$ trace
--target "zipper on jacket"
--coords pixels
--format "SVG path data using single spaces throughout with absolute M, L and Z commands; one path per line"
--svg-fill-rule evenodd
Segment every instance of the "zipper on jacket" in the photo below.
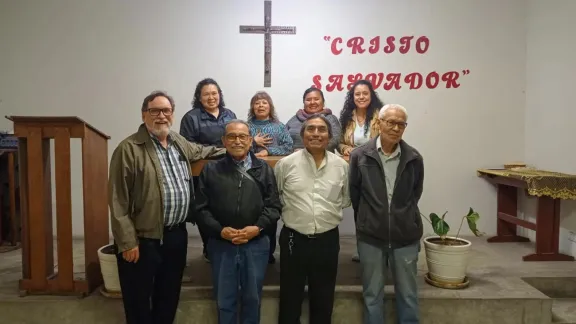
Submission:
M 392 248 L 391 239 L 391 206 L 393 201 L 394 189 L 394 188 L 392 188 L 393 192 L 392 191 L 392 196 L 389 203 L 388 204 L 388 248 L 390 249 Z M 386 200 L 388 200 L 388 189 L 386 183 L 386 176 L 382 166 L 381 165 L 382 174 L 383 172 L 384 183 L 386 191 Z M 394 186 L 395 187 L 395 183 Z
M 396 192 L 395 189 L 397 183 L 399 178 L 400 178 L 408 161 L 401 167 L 399 174 L 398 172 L 396 177 L 394 185 L 391 199 L 390 199 L 388 215 L 389 221 L 389 248 L 391 248 L 391 206 L 393 202 L 394 194 Z
M 240 198 L 242 182 L 244 176 L 245 175 L 241 174 L 238 186 L 237 207 L 236 212 L 237 217 L 239 216 Z
M 392 187 L 393 191 L 392 196 L 389 203 L 387 204 L 388 206 L 388 248 L 390 249 L 392 248 L 391 239 L 391 205 L 393 201 L 394 189 Z M 386 191 L 386 195 L 385 199 L 388 200 L 388 191 L 386 179 L 386 175 L 384 170 L 383 165 L 380 165 L 380 169 L 382 173 L 383 176 L 384 184 Z M 394 186 L 395 188 L 395 183 Z
M 390 204 L 388 204 L 388 217 L 389 233 L 389 237 L 388 235 L 389 241 L 389 249 L 393 248 L 392 247 L 391 242 L 391 206 L 393 195 L 392 193 L 392 197 L 390 201 Z

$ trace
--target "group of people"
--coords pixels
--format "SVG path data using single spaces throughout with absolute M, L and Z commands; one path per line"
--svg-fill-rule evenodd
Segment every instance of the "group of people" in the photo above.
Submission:
M 238 119 L 233 111 L 225 107 L 222 91 L 213 79 L 204 79 L 197 85 L 191 110 L 182 117 L 180 134 L 171 130 L 175 109 L 174 101 L 166 92 L 156 91 L 146 97 L 141 105 L 142 123 L 137 132 L 123 140 L 114 151 L 110 162 L 109 197 L 112 228 L 117 254 L 118 269 L 127 323 L 173 323 L 178 305 L 183 273 L 186 264 L 188 237 L 186 222 L 196 223 L 201 234 L 205 260 L 211 263 L 214 296 L 217 306 L 219 323 L 259 323 L 262 289 L 268 263 L 275 263 L 277 221 L 281 218 L 283 225 L 278 240 L 280 248 L 280 294 L 278 323 L 299 323 L 306 285 L 310 306 L 310 323 L 331 323 L 340 245 L 338 228 L 343 218 L 342 210 L 353 205 L 358 255 L 353 258 L 361 264 L 364 302 L 364 323 L 384 323 L 384 284 L 389 266 L 395 278 L 398 323 L 419 323 L 417 280 L 417 263 L 423 229 L 417 203 L 422 193 L 424 172 L 422 156 L 401 138 L 408 123 L 406 109 L 399 105 L 383 105 L 368 81 L 360 80 L 350 88 L 339 120 L 325 106 L 323 92 L 316 88 L 307 89 L 303 96 L 303 106 L 285 125 L 278 120 L 272 100 L 266 92 L 257 92 L 251 100 L 247 120 Z M 197 177 L 192 176 L 192 162 L 208 160 Z M 273 167 L 261 158 L 269 155 L 284 156 Z
M 253 139 L 252 147 L 257 157 L 272 156 L 286 156 L 304 147 L 300 134 L 300 130 L 305 119 L 313 114 L 323 114 L 332 126 L 333 136 L 329 143 L 327 150 L 347 158 L 352 150 L 378 135 L 378 111 L 383 105 L 371 83 L 365 80 L 358 80 L 348 92 L 339 118 L 334 115 L 331 109 L 326 108 L 324 94 L 320 89 L 311 87 L 305 91 L 302 98 L 303 106 L 285 124 L 279 121 L 272 98 L 265 91 L 257 92 L 251 99 L 246 121 L 250 127 L 250 132 Z M 192 104 L 192 109 L 183 116 L 180 125 L 180 134 L 190 141 L 204 145 L 222 148 L 224 144 L 221 139 L 225 124 L 238 117 L 234 111 L 226 107 L 222 90 L 215 80 L 208 78 L 199 82 L 196 87 Z M 273 224 L 266 232 L 271 242 L 269 264 L 275 263 L 274 251 L 275 253 L 277 227 Z M 203 253 L 205 260 L 210 261 L 206 249 L 208 237 L 202 225 L 198 227 L 203 243 Z M 359 262 L 358 253 L 351 258 L 354 262 Z M 197 186 L 197 176 L 193 183 Z

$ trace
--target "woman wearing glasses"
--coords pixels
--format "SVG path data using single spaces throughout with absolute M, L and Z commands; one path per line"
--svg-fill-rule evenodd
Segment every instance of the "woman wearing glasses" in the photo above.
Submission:
M 199 82 L 196 87 L 192 104 L 192 109 L 187 112 L 182 118 L 180 126 L 180 134 L 190 141 L 205 145 L 213 145 L 219 147 L 224 147 L 221 139 L 224 134 L 225 126 L 227 122 L 236 118 L 235 113 L 229 109 L 225 107 L 224 99 L 221 88 L 215 80 L 208 78 Z

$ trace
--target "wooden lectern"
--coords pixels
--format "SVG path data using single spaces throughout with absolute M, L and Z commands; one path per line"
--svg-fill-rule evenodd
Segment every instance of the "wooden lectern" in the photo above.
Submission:
M 77 117 L 49 117 L 7 116 L 6 118 L 14 122 L 14 134 L 19 140 L 20 182 L 22 233 L 22 252 L 23 278 L 20 282 L 21 294 L 44 294 L 61 295 L 76 294 L 87 295 L 103 283 L 97 251 L 101 247 L 109 243 L 109 225 L 107 197 L 108 160 L 107 141 L 110 137 L 104 134 Z M 70 138 L 82 138 L 82 167 L 84 219 L 85 278 L 74 278 L 72 225 L 71 176 L 71 163 Z M 50 139 L 54 139 L 56 221 L 57 253 L 57 272 L 54 271 L 54 256 L 52 218 L 52 193 L 50 153 Z

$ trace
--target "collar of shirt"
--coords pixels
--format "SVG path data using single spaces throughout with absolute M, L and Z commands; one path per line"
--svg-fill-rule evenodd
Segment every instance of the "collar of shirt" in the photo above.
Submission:
M 157 136 L 150 132 L 149 133 L 149 134 L 153 141 L 154 141 L 158 144 L 161 144 L 160 141 Z M 173 139 L 170 133 L 169 135 L 168 133 L 167 140 L 168 145 L 172 144 L 173 140 Z
M 312 155 L 305 147 L 303 150 L 302 148 L 303 156 L 309 161 L 307 162 L 311 163 L 314 167 L 316 170 L 316 163 L 313 156 Z M 328 160 L 328 154 L 329 153 L 325 152 L 324 158 L 320 166 L 320 167 L 317 168 L 319 170 L 323 168 L 327 164 Z
M 376 145 L 377 151 L 385 156 L 389 159 L 398 156 L 400 156 L 401 152 L 400 144 L 399 143 L 396 145 L 396 149 L 389 155 L 388 155 L 382 150 L 381 139 L 379 135 L 376 139 Z
M 252 164 L 252 162 L 250 154 L 248 153 L 245 159 L 239 161 L 234 159 L 233 160 L 237 165 L 245 169 L 245 170 L 249 170 L 251 168 Z

